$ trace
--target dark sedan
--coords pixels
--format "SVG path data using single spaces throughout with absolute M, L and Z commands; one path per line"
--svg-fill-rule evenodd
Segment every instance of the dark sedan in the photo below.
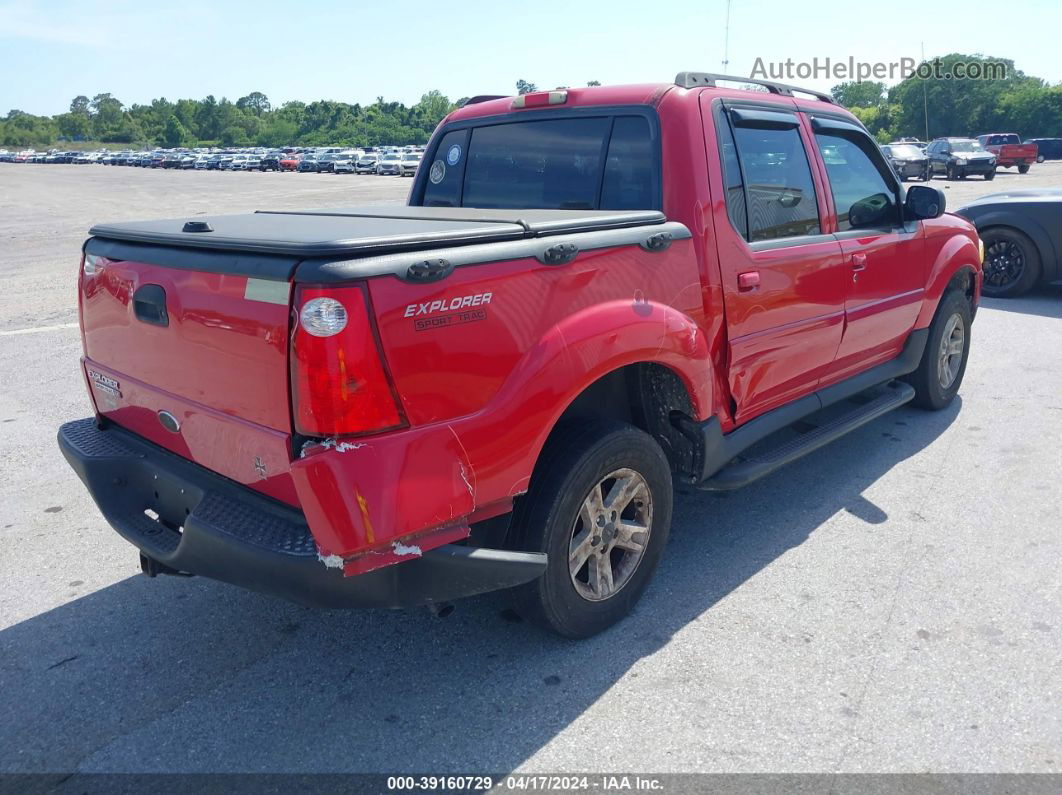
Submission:
M 1011 191 L 984 196 L 956 211 L 976 225 L 985 249 L 983 272 L 983 294 L 990 297 L 1017 297 L 1037 285 L 1062 279 L 1062 187 Z
M 929 181 L 929 163 L 927 155 L 917 145 L 906 143 L 894 143 L 887 145 L 881 146 L 881 151 L 890 164 L 902 182 L 909 178 L 915 178 L 925 181 Z
M 318 172 L 318 163 L 315 156 L 308 154 L 302 157 L 299 162 L 297 168 L 298 172 Z

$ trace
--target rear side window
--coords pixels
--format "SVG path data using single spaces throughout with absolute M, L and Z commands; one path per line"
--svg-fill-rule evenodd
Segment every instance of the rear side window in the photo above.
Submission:
M 744 180 L 746 209 L 748 220 L 748 241 L 754 242 L 817 234 L 820 230 L 817 201 L 809 163 L 797 127 L 767 128 L 737 126 L 732 130 Z
M 653 175 L 654 169 L 649 122 L 645 117 L 617 117 L 614 122 L 604 172 L 600 204 L 600 208 L 617 210 L 654 208 L 656 204 Z
M 433 206 L 452 207 L 461 206 L 461 195 L 464 160 L 467 148 L 468 130 L 458 130 L 447 133 L 442 139 L 436 151 L 436 157 L 429 169 L 429 176 L 423 202 L 423 206 Z M 375 161 L 377 155 L 373 154 L 369 157 Z
M 446 133 L 431 158 L 421 203 L 426 206 L 460 206 L 484 208 L 603 209 L 659 209 L 660 196 L 657 144 L 648 118 L 634 115 L 554 118 L 494 124 Z

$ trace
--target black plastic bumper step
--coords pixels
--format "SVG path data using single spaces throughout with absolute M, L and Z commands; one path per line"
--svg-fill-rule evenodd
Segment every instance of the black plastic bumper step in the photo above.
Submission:
M 714 475 L 698 484 L 698 488 L 710 491 L 725 491 L 740 488 L 814 451 L 912 400 L 916 394 L 912 386 L 904 382 L 894 381 L 886 385 L 882 394 L 856 406 L 852 410 L 757 455 L 737 459 Z

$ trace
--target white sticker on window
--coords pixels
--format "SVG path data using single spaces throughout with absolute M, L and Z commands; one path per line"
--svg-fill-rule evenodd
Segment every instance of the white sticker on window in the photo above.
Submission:
M 436 160 L 432 165 L 429 175 L 429 178 L 432 184 L 439 184 L 444 179 L 446 170 L 445 164 L 440 160 Z

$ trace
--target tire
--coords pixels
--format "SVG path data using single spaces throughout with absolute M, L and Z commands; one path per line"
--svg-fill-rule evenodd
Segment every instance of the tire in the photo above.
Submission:
M 1030 164 L 1018 165 L 1018 172 L 1021 174 L 1027 174 L 1030 169 Z
M 954 167 L 948 164 L 946 171 L 946 178 L 950 181 L 956 179 L 956 172 Z
M 983 294 L 995 298 L 1008 298 L 1020 296 L 1032 288 L 1038 281 L 1041 271 L 1041 257 L 1035 243 L 1023 233 L 1010 227 L 989 227 L 981 235 L 985 248 Z
M 955 288 L 949 288 L 943 295 L 930 327 L 925 349 L 917 369 L 903 378 L 916 389 L 913 404 L 927 410 L 941 410 L 950 405 L 959 389 L 966 369 L 970 344 L 971 310 L 965 295 Z
M 672 514 L 673 492 L 670 466 L 662 449 L 650 435 L 628 424 L 613 421 L 593 420 L 571 423 L 555 432 L 541 455 L 527 494 L 520 499 L 513 515 L 511 538 L 515 549 L 544 552 L 548 555 L 547 570 L 536 580 L 512 590 L 516 611 L 528 621 L 565 637 L 582 639 L 603 631 L 627 615 L 639 599 L 652 576 L 666 544 Z M 625 547 L 616 521 L 626 516 L 630 526 L 641 524 L 649 529 L 630 533 L 631 548 Z M 608 498 L 625 481 L 628 485 L 627 503 L 609 513 Z M 585 553 L 584 562 L 574 574 L 569 571 L 572 543 L 582 537 L 576 551 Z M 589 518 L 595 490 L 598 496 L 598 522 Z M 607 579 L 601 576 L 607 566 Z
M 986 173 L 985 173 L 984 177 L 985 181 L 990 181 L 994 179 L 995 177 L 995 171 L 993 170 Z
M 1045 159 L 1043 155 L 1038 155 L 1036 159 L 1037 164 L 1038 163 L 1042 163 L 1046 160 Z

